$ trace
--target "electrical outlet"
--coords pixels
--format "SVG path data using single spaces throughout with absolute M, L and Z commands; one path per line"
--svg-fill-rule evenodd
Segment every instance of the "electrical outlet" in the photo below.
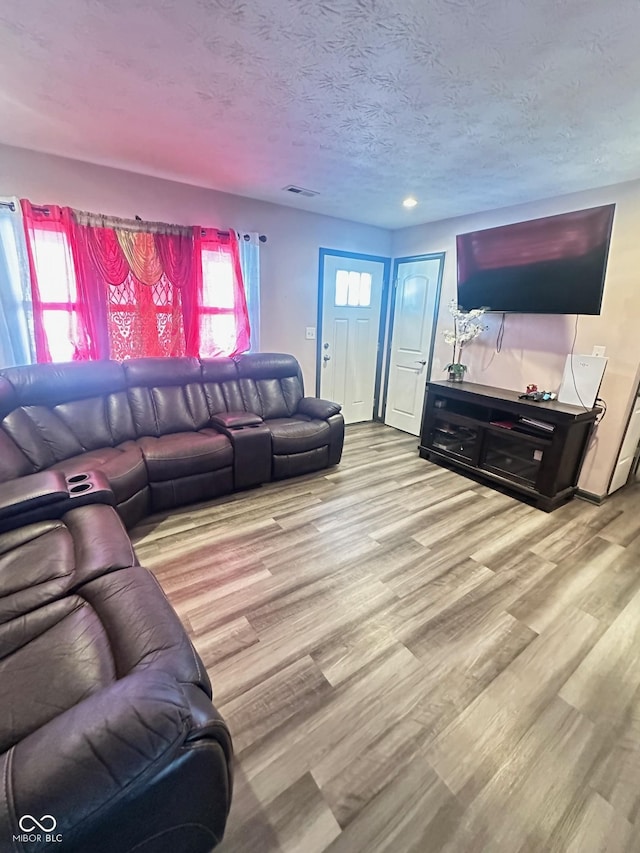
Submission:
M 605 356 L 606 348 L 605 346 L 594 346 L 592 351 L 592 355 L 595 356 L 599 357 L 603 357 Z
M 316 328 L 314 327 L 307 326 L 305 330 L 305 338 L 308 340 L 315 340 L 316 338 Z

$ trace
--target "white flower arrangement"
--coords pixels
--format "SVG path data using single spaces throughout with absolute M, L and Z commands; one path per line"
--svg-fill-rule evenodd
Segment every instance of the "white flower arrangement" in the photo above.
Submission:
M 446 329 L 443 334 L 446 343 L 453 346 L 453 359 L 444 369 L 458 379 L 462 379 L 468 368 L 462 361 L 463 347 L 488 328 L 477 320 L 485 313 L 484 307 L 467 311 L 460 310 L 455 299 L 452 299 L 449 304 L 449 311 L 455 321 L 453 330 Z

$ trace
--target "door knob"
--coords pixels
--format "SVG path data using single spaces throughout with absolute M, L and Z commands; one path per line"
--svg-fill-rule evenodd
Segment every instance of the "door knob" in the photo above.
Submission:
M 425 361 L 427 360 L 416 360 L 415 364 L 416 363 L 417 363 L 423 366 L 425 366 L 427 362 Z
M 323 360 L 325 363 L 331 360 L 331 356 L 330 356 L 326 354 L 323 356 Z

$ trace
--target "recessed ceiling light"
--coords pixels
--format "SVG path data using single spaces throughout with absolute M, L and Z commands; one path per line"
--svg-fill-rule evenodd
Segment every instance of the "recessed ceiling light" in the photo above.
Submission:
M 405 208 L 411 208 L 415 207 L 418 203 L 418 202 L 415 198 L 410 196 L 410 197 L 405 198 L 402 203 Z

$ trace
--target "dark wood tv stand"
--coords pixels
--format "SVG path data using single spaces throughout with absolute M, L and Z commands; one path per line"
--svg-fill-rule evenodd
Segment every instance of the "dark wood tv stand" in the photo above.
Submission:
M 532 499 L 537 507 L 549 512 L 573 496 L 595 419 L 602 410 L 597 407 L 587 410 L 555 401 L 542 403 L 519 399 L 518 392 L 467 382 L 433 381 L 427 383 L 427 396 L 423 418 L 419 449 L 421 457 L 457 468 L 489 483 L 494 483 Z M 544 426 L 529 425 L 521 419 L 530 418 Z

